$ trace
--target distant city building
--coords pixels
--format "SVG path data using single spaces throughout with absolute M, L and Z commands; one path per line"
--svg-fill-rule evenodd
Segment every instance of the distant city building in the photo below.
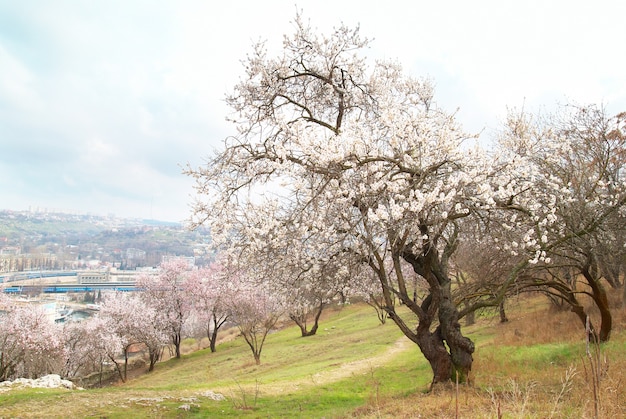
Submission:
M 21 248 L 18 246 L 8 246 L 0 249 L 0 272 L 12 272 L 31 271 L 35 270 L 39 271 L 59 268 L 58 263 L 57 255 L 50 253 L 36 253 L 38 254 L 21 253 Z
M 128 248 L 126 251 L 126 258 L 129 259 L 141 260 L 145 259 L 146 255 L 146 252 L 140 249 L 132 248 Z
M 78 284 L 90 284 L 108 282 L 110 281 L 110 277 L 109 272 L 80 272 L 77 274 Z
M 169 262 L 173 260 L 183 260 L 187 262 L 190 270 L 194 268 L 195 266 L 195 257 L 176 256 L 170 255 L 164 255 L 162 258 L 162 262 Z
M 20 255 L 21 251 L 21 247 L 19 246 L 5 246 L 0 249 L 0 255 L 7 256 L 15 256 Z

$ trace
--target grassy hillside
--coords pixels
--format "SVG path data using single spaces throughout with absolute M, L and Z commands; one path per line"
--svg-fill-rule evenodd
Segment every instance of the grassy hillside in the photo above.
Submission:
M 477 344 L 473 385 L 437 389 L 427 394 L 431 371 L 416 346 L 403 337 L 393 324 L 379 325 L 372 309 L 364 305 L 355 305 L 327 312 L 317 336 L 300 338 L 298 328 L 289 326 L 269 336 L 262 353 L 262 365 L 257 366 L 243 340 L 236 337 L 219 345 L 216 354 L 205 350 L 193 351 L 179 360 L 174 359 L 158 364 L 154 372 L 108 388 L 88 390 L 14 389 L 0 394 L 0 417 L 98 417 L 102 418 L 211 417 L 285 418 L 396 417 L 457 417 L 594 417 L 595 405 L 602 417 L 626 417 L 626 402 L 621 399 L 626 392 L 626 338 L 623 312 L 616 312 L 616 329 L 611 343 L 602 348 L 600 362 L 595 364 L 587 357 L 580 327 L 567 313 L 552 313 L 542 306 L 532 307 L 525 301 L 509 309 L 510 323 L 501 325 L 486 315 L 475 325 L 464 330 Z M 594 365 L 602 371 L 599 396 L 594 398 L 592 372 Z

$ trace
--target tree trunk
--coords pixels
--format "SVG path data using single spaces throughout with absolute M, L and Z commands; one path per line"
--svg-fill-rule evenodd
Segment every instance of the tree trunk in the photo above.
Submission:
M 454 381 L 458 375 L 458 381 L 465 382 L 468 378 L 473 362 L 473 353 L 475 349 L 475 344 L 461 333 L 461 326 L 458 320 L 458 311 L 452 300 L 448 289 L 447 294 L 442 300 L 439 310 L 439 319 L 441 332 L 442 336 L 450 350 L 450 355 L 454 370 L 450 375 L 449 379 Z
M 459 313 L 453 301 L 451 290 L 451 282 L 448 276 L 445 261 L 440 260 L 435 247 L 430 247 L 427 251 L 419 255 L 411 252 L 404 251 L 402 256 L 405 261 L 411 264 L 415 272 L 426 280 L 429 285 L 429 294 L 420 307 L 414 303 L 403 284 L 400 284 L 399 297 L 418 317 L 419 321 L 415 335 L 411 337 L 412 332 L 403 321 L 401 326 L 394 311 L 392 318 L 407 337 L 416 342 L 429 362 L 433 371 L 433 384 L 459 379 L 462 383 L 467 380 L 473 361 L 474 344 L 470 339 L 462 335 L 459 320 Z M 440 324 L 434 332 L 430 332 L 432 321 L 436 316 Z
M 392 307 L 388 308 L 389 316 L 407 337 L 417 344 L 430 365 L 433 373 L 433 380 L 431 386 L 440 383 L 453 381 L 457 379 L 461 382 L 468 381 L 473 360 L 474 344 L 470 339 L 462 335 L 456 307 L 450 298 L 433 298 L 432 294 L 423 301 L 421 308 L 411 303 L 407 305 L 415 312 L 419 314 L 419 321 L 415 333 L 401 318 Z M 434 332 L 429 331 L 433 322 L 431 313 L 438 314 L 439 325 Z M 446 292 L 441 293 L 442 289 L 438 289 L 440 295 Z M 439 299 L 439 303 L 432 301 Z
M 383 326 L 386 322 L 387 316 L 387 312 L 382 304 L 382 303 L 377 300 L 372 296 L 370 296 L 370 298 L 366 303 L 372 307 L 373 307 L 377 315 L 379 321 Z
M 420 321 L 416 331 L 417 343 L 422 353 L 429 363 L 433 373 L 433 379 L 430 387 L 436 384 L 450 381 L 454 370 L 451 357 L 446 348 L 442 337 L 440 328 L 436 328 L 435 332 L 430 332 L 427 322 Z
M 228 317 L 227 315 L 219 315 L 217 309 L 214 308 L 211 315 L 211 319 L 207 325 L 207 336 L 209 340 L 210 344 L 210 348 L 211 352 L 216 352 L 216 345 L 218 333 L 219 330 L 224 324 L 227 321 Z M 213 327 L 210 326 L 212 320 Z
M 470 326 L 474 324 L 475 324 L 475 311 L 471 310 L 465 317 L 465 326 Z M 468 305 L 470 304 L 466 304 L 466 306 Z
M 508 318 L 507 318 L 504 306 L 505 299 L 504 299 L 500 302 L 499 307 L 500 323 L 503 323 L 508 322 Z
M 109 358 L 113 363 L 117 372 L 118 372 L 118 377 L 119 375 L 121 381 L 124 382 L 126 381 L 124 375 L 124 373 L 120 364 L 115 358 L 115 357 L 109 355 Z
M 180 344 L 181 346 L 181 337 L 180 333 L 174 333 L 172 336 L 172 341 L 174 345 L 175 349 L 175 357 L 178 359 L 182 358 L 181 357 Z
M 311 336 L 315 335 L 318 329 L 319 325 L 319 320 L 321 316 L 324 307 L 324 303 L 322 302 L 321 302 L 318 307 L 316 314 L 314 318 L 314 323 L 308 335 L 306 336 Z
M 307 319 L 307 312 L 296 314 L 292 314 L 288 317 L 297 324 L 301 331 L 301 337 L 306 337 L 315 335 L 318 329 L 319 325 L 319 318 L 320 318 L 325 304 L 322 301 L 317 308 L 314 319 L 314 323 L 310 330 L 308 330 Z
M 214 326 L 212 330 L 208 333 L 208 336 L 210 344 L 210 350 L 212 353 L 216 352 L 216 343 L 218 331 L 216 327 Z
M 149 347 L 148 352 L 149 350 L 149 367 L 148 371 L 150 372 L 154 370 L 155 365 L 161 357 L 162 352 L 162 348 Z
M 592 270 L 586 267 L 582 271 L 582 273 L 591 289 L 592 289 L 592 295 L 594 302 L 599 309 L 601 318 L 600 329 L 598 337 L 600 342 L 605 342 L 609 341 L 612 328 L 612 317 L 606 292 L 603 286 L 595 277 L 592 273 Z
M 571 309 L 577 316 L 581 322 L 588 334 L 587 338 L 590 342 L 594 342 L 594 343 L 598 342 L 598 335 L 593 324 L 589 318 L 583 306 L 577 303 L 571 305 Z
M 122 381 L 125 382 L 126 382 L 127 377 L 128 361 L 128 354 L 129 346 L 125 348 L 124 349 L 124 360 L 123 377 Z

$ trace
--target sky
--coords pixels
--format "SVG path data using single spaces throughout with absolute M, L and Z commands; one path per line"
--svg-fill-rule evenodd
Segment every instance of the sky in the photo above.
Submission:
M 626 24 L 626 2 L 619 0 L 580 1 L 576 0 L 476 1 L 263 0 L 198 1 L 184 0 L 22 0 L 0 0 L 0 209 L 71 212 L 180 222 L 188 218 L 194 194 L 192 179 L 182 174 L 184 165 L 201 166 L 235 129 L 224 120 L 229 112 L 223 100 L 244 73 L 242 63 L 256 41 L 267 40 L 269 49 L 278 55 L 283 35 L 294 33 L 293 20 L 298 10 L 322 34 L 343 23 L 351 27 L 359 25 L 361 34 L 373 41 L 366 53 L 368 59 L 395 59 L 409 75 L 432 78 L 436 86 L 435 99 L 439 106 L 455 113 L 465 130 L 488 140 L 498 129 L 509 108 L 546 112 L 564 103 L 603 105 L 611 115 L 626 110 Z

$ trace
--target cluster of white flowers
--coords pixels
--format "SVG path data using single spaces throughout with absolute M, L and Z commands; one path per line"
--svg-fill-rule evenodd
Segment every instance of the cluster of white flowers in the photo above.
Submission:
M 386 255 L 399 237 L 418 252 L 453 233 L 452 224 L 461 229 L 458 219 L 477 215 L 473 225 L 491 222 L 490 241 L 515 256 L 522 255 L 533 264 L 548 263 L 561 237 L 578 229 L 577 213 L 592 218 L 614 205 L 624 214 L 625 182 L 609 181 L 598 166 L 591 175 L 584 172 L 594 164 L 589 154 L 584 150 L 597 146 L 569 136 L 567 129 L 543 125 L 526 115 L 511 112 L 494 148 L 488 153 L 460 129 L 453 116 L 433 105 L 433 85 L 427 80 L 418 80 L 404 75 L 401 66 L 393 62 L 378 62 L 370 69 L 354 51 L 368 43 L 349 31 L 335 32 L 331 38 L 319 38 L 307 28 L 298 27 L 299 33 L 286 40 L 284 56 L 270 61 L 260 49 L 248 59 L 248 79 L 238 84 L 229 102 L 241 115 L 239 135 L 212 162 L 212 168 L 194 173 L 203 185 L 213 185 L 217 191 L 210 204 L 196 209 L 207 219 L 217 246 L 235 246 L 252 254 L 268 254 L 285 259 L 284 266 L 296 266 L 313 274 L 324 275 L 332 255 L 361 255 L 363 260 L 380 251 Z M 266 195 L 272 182 L 278 182 L 280 199 L 252 199 L 249 194 Z M 348 275 L 340 269 L 337 276 Z

